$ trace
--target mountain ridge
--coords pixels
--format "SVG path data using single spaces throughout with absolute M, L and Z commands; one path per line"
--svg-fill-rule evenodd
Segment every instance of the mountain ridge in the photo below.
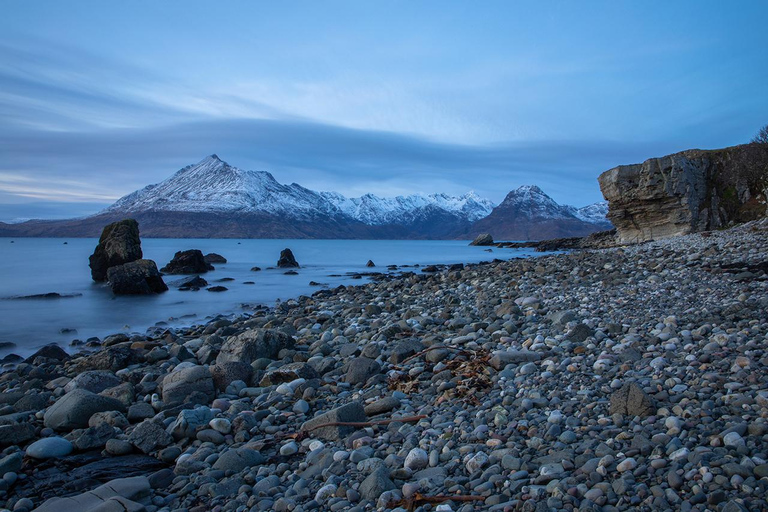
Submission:
M 18 224 L 0 224 L 0 236 L 98 236 L 100 225 L 127 217 L 134 217 L 141 223 L 142 236 L 156 237 L 293 238 L 450 239 L 472 237 L 477 225 L 490 224 L 496 238 L 503 238 L 506 226 L 493 226 L 494 219 L 501 219 L 502 223 L 547 219 L 566 222 L 578 231 L 598 231 L 600 215 L 604 215 L 599 204 L 579 208 L 559 205 L 535 185 L 525 185 L 509 193 L 499 206 L 471 191 L 460 196 L 437 193 L 382 198 L 372 194 L 350 199 L 336 192 L 317 192 L 296 184 L 280 184 L 270 172 L 245 170 L 230 165 L 213 154 L 194 164 L 185 166 L 163 181 L 144 187 L 124 196 L 105 209 L 92 216 L 61 221 L 34 220 Z M 503 212 L 516 211 L 516 218 L 496 212 L 500 207 Z

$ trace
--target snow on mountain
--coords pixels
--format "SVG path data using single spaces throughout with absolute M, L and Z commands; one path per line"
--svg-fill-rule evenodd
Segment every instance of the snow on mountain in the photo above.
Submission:
M 551 219 L 565 219 L 574 217 L 570 207 L 560 205 L 535 185 L 524 185 L 508 193 L 503 202 L 499 205 L 499 209 L 514 211 L 517 218 L 534 219 L 532 218 Z
M 574 208 L 573 215 L 583 221 L 598 224 L 606 224 L 610 222 L 607 220 L 608 206 L 608 201 L 601 201 L 590 205 L 585 206 L 581 208 Z
M 102 213 L 128 213 L 152 211 L 183 212 L 219 212 L 264 213 L 305 220 L 320 216 L 338 216 L 350 218 L 369 225 L 408 224 L 426 215 L 432 210 L 443 211 L 470 222 L 486 217 L 495 206 L 490 201 L 479 197 L 473 191 L 459 197 L 440 194 L 400 196 L 392 198 L 382 198 L 369 194 L 356 198 L 349 198 L 334 192 L 315 192 L 296 184 L 282 185 L 268 172 L 243 170 L 223 162 L 214 154 L 193 165 L 185 167 L 163 182 L 148 186 L 123 197 Z

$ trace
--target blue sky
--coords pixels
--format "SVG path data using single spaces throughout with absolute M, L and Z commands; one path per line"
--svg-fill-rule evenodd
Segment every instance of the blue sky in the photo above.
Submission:
M 559 202 L 581 206 L 601 199 L 596 177 L 607 168 L 694 147 L 711 148 L 747 142 L 768 119 L 767 2 L 492 2 L 333 2 L 209 2 L 187 1 L 139 2 L 4 2 L 0 22 L 0 220 L 86 215 L 147 184 L 161 181 L 180 168 L 213 153 L 237 167 L 271 171 L 279 181 L 353 196 L 369 192 L 387 196 L 417 192 L 479 193 L 499 203 L 511 188 L 536 183 Z

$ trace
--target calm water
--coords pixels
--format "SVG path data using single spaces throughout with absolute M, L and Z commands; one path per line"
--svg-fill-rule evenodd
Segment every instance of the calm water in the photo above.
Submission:
M 386 270 L 386 265 L 400 265 L 479 262 L 499 258 L 508 259 L 536 254 L 529 250 L 494 248 L 491 254 L 480 247 L 469 247 L 467 241 L 391 241 L 321 240 L 143 239 L 144 258 L 152 259 L 162 268 L 177 251 L 194 248 L 223 255 L 229 263 L 214 265 L 216 270 L 203 275 L 210 285 L 221 284 L 230 290 L 221 293 L 180 291 L 171 286 L 168 292 L 155 296 L 113 296 L 107 285 L 94 283 L 90 277 L 88 258 L 97 243 L 96 239 L 0 239 L 0 340 L 16 343 L 16 348 L 0 350 L 0 357 L 10 352 L 26 355 L 50 341 L 66 346 L 74 339 L 84 340 L 92 336 L 102 337 L 115 332 L 143 332 L 160 321 L 177 326 L 199 324 L 212 315 L 237 311 L 245 304 L 272 306 L 276 301 L 313 293 L 319 287 L 308 285 L 311 280 L 333 287 L 342 284 L 361 284 L 361 280 L 353 280 L 347 273 Z M 280 250 L 290 246 L 301 267 L 298 275 L 285 275 L 282 270 L 266 268 L 276 264 Z M 45 293 L 80 294 L 73 298 L 20 300 L 4 300 L 8 297 Z M 185 276 L 165 276 L 166 283 L 170 283 Z M 374 270 L 364 267 L 369 258 L 376 263 Z M 234 278 L 234 281 L 216 283 L 221 278 Z M 262 272 L 250 272 L 253 266 L 262 267 Z M 75 330 L 62 334 L 63 329 Z M 254 281 L 252 286 L 243 281 Z

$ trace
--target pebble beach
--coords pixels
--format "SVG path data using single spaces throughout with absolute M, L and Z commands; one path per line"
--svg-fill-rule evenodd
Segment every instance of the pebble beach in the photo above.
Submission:
M 728 229 L 615 248 L 448 267 L 391 276 L 360 286 L 345 286 L 282 302 L 276 308 L 217 318 L 204 325 L 174 329 L 154 328 L 142 336 L 114 335 L 103 339 L 101 349 L 71 356 L 57 347 L 46 347 L 22 363 L 8 366 L 0 378 L 0 507 L 15 511 L 119 510 L 158 512 L 364 510 L 476 511 L 768 510 L 768 240 L 768 219 Z

